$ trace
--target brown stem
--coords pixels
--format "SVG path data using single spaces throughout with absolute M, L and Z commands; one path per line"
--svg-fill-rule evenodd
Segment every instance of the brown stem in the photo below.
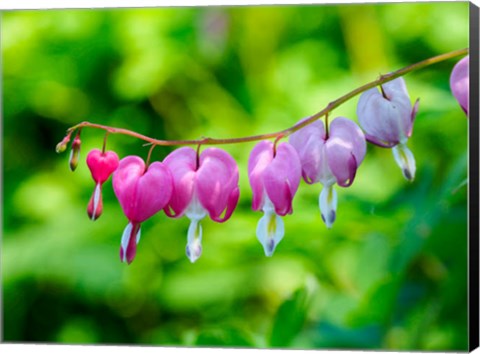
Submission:
M 200 150 L 202 143 L 200 142 L 197 147 L 196 154 L 196 170 L 198 170 L 200 163 Z
M 107 131 L 104 137 L 104 139 L 102 149 L 102 154 L 105 154 L 107 139 L 109 133 L 107 132 L 109 131 Z
M 324 116 L 329 112 L 359 94 L 371 88 L 393 80 L 408 73 L 455 57 L 468 54 L 468 48 L 465 48 L 436 56 L 405 67 L 396 71 L 380 76 L 378 79 L 359 87 L 331 102 L 325 108 L 293 126 L 278 132 L 228 139 L 205 138 L 197 140 L 162 140 L 154 139 L 127 129 L 118 128 L 92 123 L 86 121 L 78 124 L 68 129 L 66 134 L 70 134 L 74 130 L 86 127 L 102 129 L 111 134 L 119 134 L 128 135 L 145 141 L 154 145 L 167 146 L 196 145 L 200 144 L 205 145 L 233 144 L 238 143 L 250 142 L 280 137 L 285 137 L 306 126 Z
M 329 137 L 329 128 L 328 113 L 329 113 L 328 110 L 325 114 L 325 139 L 328 139 Z
M 277 136 L 274 142 L 273 151 L 274 158 L 276 156 L 276 152 L 277 146 L 279 141 L 284 137 L 283 134 L 281 134 Z
M 156 146 L 155 144 L 152 144 L 151 148 L 150 148 L 148 153 L 146 162 L 145 167 L 145 172 L 147 171 L 150 164 L 151 156 L 152 152 Z

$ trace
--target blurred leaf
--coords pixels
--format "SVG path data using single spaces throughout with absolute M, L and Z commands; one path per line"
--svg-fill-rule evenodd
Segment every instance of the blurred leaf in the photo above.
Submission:
M 306 287 L 295 291 L 292 296 L 280 305 L 274 318 L 272 330 L 270 337 L 270 345 L 274 347 L 284 347 L 289 346 L 292 341 L 298 334 L 304 325 L 307 313 L 308 305 L 308 295 Z
M 305 337 L 309 338 L 315 346 L 324 348 L 339 349 L 360 348 L 369 349 L 378 348 L 380 345 L 382 333 L 379 326 L 376 325 L 357 327 L 350 329 L 339 326 L 326 322 L 319 322 L 315 327 L 311 328 L 306 332 Z
M 236 347 L 253 347 L 253 342 L 249 335 L 245 331 L 241 329 L 226 325 L 223 325 L 218 328 L 212 329 L 203 329 L 197 338 L 196 343 L 195 341 L 196 346 L 204 347 L 207 346 L 219 346 L 223 347 L 227 346 Z
M 367 293 L 365 297 L 363 298 L 359 308 L 350 315 L 350 322 L 354 327 L 374 324 L 384 324 L 389 320 L 396 302 L 398 292 L 398 288 L 400 280 L 399 278 L 395 278 L 382 281 L 377 286 Z

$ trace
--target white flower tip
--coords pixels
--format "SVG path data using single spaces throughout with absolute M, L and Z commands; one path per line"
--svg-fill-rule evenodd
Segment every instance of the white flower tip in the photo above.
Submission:
M 272 257 L 276 247 L 282 239 L 284 235 L 284 224 L 282 219 L 277 215 L 273 212 L 266 212 L 259 221 L 257 225 L 257 237 L 260 242 L 263 246 L 266 257 Z
M 401 168 L 403 176 L 409 181 L 411 182 L 415 179 L 416 165 L 415 160 L 413 154 L 408 147 L 404 144 L 399 144 L 392 148 L 392 150 L 396 163 Z
M 411 172 L 409 169 L 403 169 L 402 172 L 404 176 L 408 181 L 413 182 L 414 178 L 414 174 L 413 176 Z
M 201 256 L 202 251 L 202 247 L 200 243 L 201 242 L 195 242 L 192 244 L 187 244 L 186 249 L 186 254 L 192 264 L 193 263 Z
M 134 260 L 136 253 L 136 245 L 139 243 L 141 234 L 140 224 L 133 225 L 129 222 L 125 229 L 121 239 L 120 256 L 121 262 L 125 262 L 129 264 Z
M 333 185 L 325 186 L 322 190 L 319 197 L 319 206 L 322 219 L 325 224 L 327 228 L 331 228 L 336 219 L 337 195 L 336 191 L 333 187 Z
M 270 239 L 263 245 L 264 247 L 265 256 L 270 257 L 272 257 L 276 248 L 277 244 L 274 239 Z
M 327 217 L 323 214 L 325 213 L 321 213 L 321 216 L 323 221 L 327 227 L 327 228 L 331 228 L 336 218 L 336 214 L 335 210 L 331 210 L 327 213 Z

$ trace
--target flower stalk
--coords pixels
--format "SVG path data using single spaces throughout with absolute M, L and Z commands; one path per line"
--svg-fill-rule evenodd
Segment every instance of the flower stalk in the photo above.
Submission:
M 361 93 L 365 91 L 393 80 L 406 74 L 459 56 L 468 55 L 469 49 L 465 48 L 435 56 L 405 67 L 398 70 L 381 76 L 377 79 L 355 89 L 331 102 L 323 109 L 289 128 L 276 132 L 264 134 L 233 138 L 222 139 L 212 138 L 205 138 L 194 140 L 165 140 L 155 139 L 124 128 L 119 128 L 93 123 L 85 121 L 71 127 L 67 131 L 67 136 L 71 135 L 74 130 L 86 127 L 105 130 L 107 133 L 127 135 L 144 141 L 153 145 L 166 146 L 206 145 L 214 145 L 231 144 L 260 141 L 267 139 L 274 139 L 280 137 L 286 137 L 326 115 L 337 107 Z M 57 148 L 57 152 L 62 152 L 62 149 Z

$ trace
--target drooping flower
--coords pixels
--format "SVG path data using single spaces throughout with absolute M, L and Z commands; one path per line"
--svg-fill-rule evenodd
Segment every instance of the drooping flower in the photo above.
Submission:
M 469 56 L 466 56 L 457 63 L 454 67 L 451 74 L 450 79 L 450 87 L 453 94 L 456 99 L 468 117 L 469 111 Z
M 208 215 L 213 221 L 223 222 L 229 219 L 238 202 L 239 195 L 238 178 L 238 168 L 234 159 L 226 152 L 217 148 L 206 148 L 198 157 L 196 151 L 189 147 L 182 147 L 172 152 L 165 158 L 164 163 L 171 170 L 173 178 L 173 194 L 164 212 L 171 217 L 179 217 L 185 215 L 191 220 L 187 236 L 186 254 L 192 263 L 200 257 L 202 250 L 202 228 L 200 221 Z
M 147 166 L 141 158 L 137 156 L 127 156 L 120 161 L 118 167 L 113 175 L 113 188 L 116 196 L 129 222 L 124 231 L 121 240 L 120 257 L 123 262 L 131 263 L 135 257 L 136 251 L 136 246 L 140 240 L 141 228 L 141 223 L 149 218 L 165 207 L 170 199 L 172 194 L 173 186 L 171 173 L 164 163 L 158 162 L 154 162 Z
M 92 177 L 95 182 L 95 188 L 87 208 L 87 212 L 92 221 L 99 218 L 103 210 L 102 195 L 102 186 L 108 179 L 113 172 L 117 169 L 119 162 L 118 155 L 112 151 L 103 152 L 98 149 L 94 149 L 89 152 L 86 161 L 91 173 Z
M 256 232 L 258 240 L 262 243 L 264 250 L 266 256 L 272 256 L 275 248 L 284 236 L 284 224 L 281 216 L 292 213 L 292 200 L 298 188 L 301 177 L 301 166 L 299 157 L 293 146 L 288 143 L 283 143 L 279 144 L 274 153 L 274 144 L 270 141 L 265 140 L 258 143 L 253 149 L 248 161 L 249 181 L 253 192 L 252 209 L 256 211 L 262 210 L 264 214 L 260 219 L 258 223 Z
M 344 117 L 337 117 L 330 123 L 328 136 L 322 121 L 316 121 L 299 130 L 291 135 L 289 141 L 295 148 L 300 158 L 303 178 L 307 183 L 312 184 L 318 182 L 322 183 L 323 187 L 319 197 L 319 205 L 322 218 L 328 228 L 332 226 L 336 218 L 337 194 L 333 187 L 335 183 L 342 187 L 348 187 L 353 183 L 357 170 L 364 158 L 366 151 L 366 141 L 363 133 L 356 123 Z
M 414 179 L 416 169 L 414 156 L 406 144 L 412 133 L 414 120 L 418 109 L 419 98 L 412 107 L 407 89 L 403 78 L 400 77 L 382 85 L 380 91 L 376 88 L 369 89 L 361 94 L 357 108 L 357 114 L 359 122 L 365 132 L 365 136 L 368 141 L 379 146 L 384 147 L 391 148 L 396 162 L 400 167 L 405 178 L 410 181 Z

